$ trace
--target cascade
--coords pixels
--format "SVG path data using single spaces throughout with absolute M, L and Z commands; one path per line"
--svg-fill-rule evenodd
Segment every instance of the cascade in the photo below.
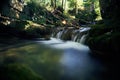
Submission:
M 80 42 L 80 43 L 84 44 L 87 36 L 89 34 L 85 34 L 81 37 Z
M 73 39 L 74 42 L 76 42 L 78 35 L 75 35 Z
M 63 31 L 59 31 L 56 36 L 57 39 L 60 39 L 62 35 Z
M 79 29 L 75 29 L 74 31 L 74 29 L 70 32 L 72 33 L 71 37 L 71 41 L 78 42 L 84 44 L 87 36 L 88 36 L 88 32 L 90 29 L 90 27 L 82 27 Z M 61 36 L 65 35 L 67 32 L 68 31 L 70 30 L 68 29 L 64 30 L 62 30 L 61 32 L 61 30 L 57 32 L 55 36 L 54 37 L 58 39 L 61 39 Z M 66 35 L 66 37 L 67 37 L 67 36 Z

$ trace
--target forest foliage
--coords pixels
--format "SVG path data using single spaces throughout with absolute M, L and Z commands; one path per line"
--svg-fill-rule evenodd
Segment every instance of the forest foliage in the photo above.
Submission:
M 71 16 L 74 16 L 79 19 L 83 19 L 88 21 L 93 20 L 95 20 L 99 14 L 100 17 L 100 13 L 98 7 L 99 9 L 99 1 L 97 0 L 8 0 L 5 5 L 6 5 L 5 7 L 1 5 L 3 7 L 1 13 L 1 15 L 3 15 L 11 17 L 18 18 L 24 20 L 29 20 L 39 23 L 44 23 L 48 22 L 52 24 L 52 23 L 56 23 L 57 20 L 62 20 L 67 18 Z M 8 5 L 7 3 L 8 1 Z
M 99 10 L 96 10 L 99 8 L 98 1 L 90 0 L 85 0 L 87 1 L 81 0 L 5 0 L 1 6 L 0 4 L 0 18 L 1 26 L 6 25 L 4 26 L 8 26 L 14 30 L 9 33 L 13 32 L 17 32 L 21 37 L 21 33 L 24 37 L 24 35 L 28 37 L 41 37 L 50 35 L 51 29 L 54 27 L 80 27 L 83 23 L 88 24 L 95 22 L 95 21 L 99 15 L 100 16 Z M 41 26 L 44 26 L 44 28 L 41 28 Z M 25 23 L 23 22 L 27 23 L 27 24 L 23 24 Z M 15 28 L 16 31 L 14 31 Z M 15 25 L 18 24 L 20 25 Z M 27 29 L 26 26 L 26 25 L 27 25 Z M 96 4 L 97 2 L 97 6 Z M 20 26 L 22 27 L 19 27 Z

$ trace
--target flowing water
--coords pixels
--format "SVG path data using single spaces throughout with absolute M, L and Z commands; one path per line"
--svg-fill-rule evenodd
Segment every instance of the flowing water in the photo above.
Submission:
M 106 70 L 106 68 L 100 60 L 95 58 L 94 57 L 90 55 L 90 50 L 88 46 L 82 44 L 85 42 L 86 36 L 89 34 L 85 33 L 91 28 L 88 27 L 86 28 L 81 28 L 77 30 L 73 30 L 73 34 L 76 33 L 74 34 L 76 35 L 72 35 L 72 41 L 62 41 L 61 38 L 62 35 L 66 34 L 69 30 L 64 30 L 60 31 L 56 34 L 56 38 L 52 38 L 49 40 L 42 40 L 32 41 L 35 43 L 30 44 L 26 44 L 21 46 L 15 47 L 10 48 L 4 51 L 0 52 L 0 64 L 19 63 L 21 63 L 27 65 L 36 73 L 41 76 L 46 80 L 103 80 L 103 74 Z M 75 41 L 77 42 L 74 42 Z
M 82 36 L 79 42 L 83 44 L 85 43 L 86 38 L 88 34 L 86 34 Z
M 16 63 L 20 63 L 28 65 L 34 71 L 39 75 L 43 77 L 46 80 L 103 80 L 103 73 L 104 73 L 106 69 L 104 65 L 103 65 L 101 61 L 95 58 L 90 55 L 90 51 L 88 47 L 79 43 L 70 41 L 63 41 L 59 39 L 51 38 L 51 40 L 47 40 L 39 41 L 40 40 L 34 41 L 34 43 L 11 48 L 1 52 L 0 57 L 0 64 Z
M 46 45 L 48 45 L 53 48 L 59 49 L 63 51 L 62 54 L 61 59 L 60 57 L 59 63 L 61 67 L 61 69 L 63 70 L 62 79 L 60 80 L 94 80 L 92 79 L 97 80 L 101 80 L 101 73 L 104 72 L 105 67 L 102 65 L 100 61 L 90 56 L 89 53 L 90 51 L 88 47 L 79 43 L 74 42 L 70 41 L 64 42 L 53 38 L 49 41 L 43 41 L 42 43 Z
M 0 65 L 2 64 L 17 63 L 21 63 L 27 65 L 36 73 L 40 76 L 41 76 L 46 80 L 103 80 L 103 74 L 106 70 L 106 68 L 100 60 L 95 58 L 94 57 L 90 55 L 90 50 L 88 46 L 82 44 L 80 44 L 85 42 L 85 37 L 86 39 L 87 34 L 82 35 L 81 38 L 77 38 L 79 37 L 79 34 L 78 34 L 73 38 L 73 41 L 68 41 L 64 41 L 60 40 L 60 38 L 62 34 L 68 32 L 61 31 L 57 33 L 56 38 L 52 38 L 49 40 L 42 40 L 32 41 L 35 43 L 26 44 L 17 47 L 13 47 L 0 52 Z M 89 28 L 82 28 L 84 29 L 77 30 L 74 32 L 79 31 L 79 33 L 89 30 Z M 77 41 L 75 40 L 80 40 L 77 42 L 72 42 L 75 41 Z M 79 42 L 81 43 L 78 43 Z
M 38 43 L 43 44 L 49 46 L 49 47 L 57 50 L 61 50 L 63 52 L 61 52 L 59 57 L 60 57 L 58 61 L 57 65 L 59 65 L 60 69 L 59 69 L 60 71 L 58 73 L 60 72 L 59 77 L 60 78 L 56 80 L 104 80 L 102 79 L 103 77 L 102 72 L 103 74 L 105 70 L 105 66 L 100 62 L 101 61 L 95 58 L 90 55 L 90 51 L 88 47 L 89 46 L 82 45 L 82 44 L 71 41 L 68 41 L 64 42 L 64 41 L 53 38 L 50 39 L 52 40 L 46 41 L 38 41 Z M 58 55 L 57 52 L 56 55 Z
M 54 37 L 58 39 L 69 40 L 76 42 L 78 42 L 84 44 L 85 41 L 87 36 L 88 36 L 88 35 L 90 28 L 91 27 L 82 27 L 78 29 L 75 29 L 71 27 L 69 27 L 66 29 L 63 28 L 61 31 L 61 29 L 56 32 L 56 30 L 53 32 L 52 37 Z

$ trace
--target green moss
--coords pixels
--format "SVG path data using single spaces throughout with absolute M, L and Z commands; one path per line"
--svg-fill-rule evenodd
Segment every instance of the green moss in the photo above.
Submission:
M 33 71 L 27 66 L 23 64 L 6 64 L 8 65 L 4 65 L 0 66 L 0 80 L 44 80 L 42 78 Z
M 96 23 L 98 24 L 92 25 L 91 26 L 91 30 L 89 32 L 89 36 L 86 41 L 86 45 L 87 43 L 88 45 L 93 52 L 94 53 L 98 55 L 101 54 L 99 55 L 103 55 L 107 57 L 112 56 L 112 57 L 118 55 L 120 52 L 120 41 L 119 43 L 120 39 L 120 31 L 119 33 L 120 28 L 117 22 L 115 22 L 111 20 L 108 21 L 106 20 L 102 21 Z
M 107 31 L 104 29 L 99 29 L 101 30 L 97 29 L 99 30 L 93 29 L 92 32 L 91 31 L 88 40 L 87 38 L 87 43 L 91 49 L 91 50 L 95 50 L 103 53 L 101 54 L 104 55 L 109 56 L 114 55 L 118 55 L 120 51 L 120 41 L 119 43 L 120 39 L 120 33 L 118 32 L 110 32 L 109 30 Z M 97 54 L 99 54 L 98 52 Z

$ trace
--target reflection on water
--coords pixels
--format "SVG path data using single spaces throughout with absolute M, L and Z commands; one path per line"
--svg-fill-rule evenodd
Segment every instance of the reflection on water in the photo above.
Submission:
M 0 64 L 17 63 L 23 63 L 31 67 L 36 73 L 40 75 L 47 80 L 102 80 L 102 73 L 104 72 L 105 68 L 99 61 L 93 58 L 89 55 L 89 48 L 86 46 L 82 45 L 78 43 L 67 41 L 69 42 L 64 42 L 60 40 L 57 40 L 53 38 L 50 39 L 52 40 L 46 41 L 34 41 L 37 43 L 33 44 L 25 45 L 20 47 L 8 49 L 7 51 L 1 52 L 3 54 L 0 54 Z
M 95 74 L 104 68 L 102 67 L 104 66 L 100 66 L 102 65 L 98 62 L 95 62 L 94 60 L 90 58 L 87 52 L 83 51 L 78 51 L 74 49 L 69 49 L 65 50 L 65 51 L 62 58 L 61 57 L 61 61 L 60 61 L 65 73 L 64 74 L 68 76 L 68 80 L 69 78 L 69 76 L 73 78 L 72 80 L 93 80 L 91 79 L 98 80 L 102 80 L 97 78 L 99 77 L 97 76 L 100 76 Z

